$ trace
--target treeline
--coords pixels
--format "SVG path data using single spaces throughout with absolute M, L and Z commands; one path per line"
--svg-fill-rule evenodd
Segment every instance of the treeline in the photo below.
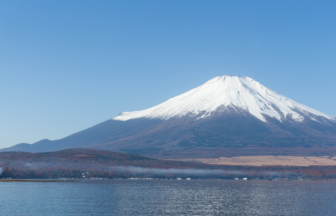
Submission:
M 223 178 L 246 177 L 264 179 L 278 177 L 295 178 L 299 177 L 310 178 L 336 178 L 336 166 L 315 166 L 305 167 L 283 166 L 264 166 L 260 167 L 242 166 L 222 166 L 183 162 L 168 160 L 159 160 L 137 155 L 85 149 L 72 149 L 55 152 L 41 153 L 11 152 L 0 153 L 0 166 L 3 170 L 1 177 L 7 178 L 7 177 L 23 179 L 29 179 L 40 178 L 53 179 L 62 177 L 69 178 L 82 178 L 84 172 L 86 177 L 119 178 L 138 177 L 167 178 L 182 177 L 205 178 Z M 188 169 L 188 172 L 184 173 L 180 170 L 172 173 L 171 169 Z

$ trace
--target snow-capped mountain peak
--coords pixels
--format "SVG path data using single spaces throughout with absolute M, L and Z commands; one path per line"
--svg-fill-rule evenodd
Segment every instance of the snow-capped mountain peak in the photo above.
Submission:
M 200 116 L 197 118 L 205 118 L 216 112 L 224 111 L 229 108 L 233 109 L 246 111 L 262 121 L 266 122 L 265 115 L 275 118 L 281 121 L 285 118 L 290 116 L 294 120 L 300 122 L 306 117 L 316 120 L 313 116 L 318 116 L 326 118 L 335 122 L 335 117 L 323 113 L 296 102 L 275 92 L 256 81 L 246 76 L 230 76 L 224 75 L 212 79 L 202 85 L 176 97 L 170 99 L 158 105 L 148 109 L 140 111 L 128 112 L 124 112 L 112 119 L 114 120 L 125 121 L 138 118 L 154 118 L 166 120 L 174 117 L 193 116 Z
M 212 79 L 200 86 L 151 108 L 145 110 L 133 112 L 125 112 L 111 119 L 61 139 L 53 141 L 43 140 L 33 144 L 19 144 L 1 151 L 47 152 L 69 148 L 90 148 L 134 153 L 158 158 L 162 157 L 171 159 L 182 158 L 203 158 L 239 155 L 281 154 L 291 152 L 291 154 L 319 154 L 323 155 L 329 151 L 332 155 L 336 150 L 336 118 L 307 107 L 283 96 L 269 89 L 249 77 L 231 76 L 220 76 Z

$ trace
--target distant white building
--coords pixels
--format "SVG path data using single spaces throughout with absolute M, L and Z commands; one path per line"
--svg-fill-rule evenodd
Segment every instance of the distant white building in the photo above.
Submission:
M 182 178 L 177 178 L 177 180 L 182 180 Z
M 235 178 L 235 180 L 239 180 L 239 178 Z
M 191 180 L 191 178 L 186 178 L 186 180 Z
M 243 180 L 248 180 L 248 178 L 243 178 Z

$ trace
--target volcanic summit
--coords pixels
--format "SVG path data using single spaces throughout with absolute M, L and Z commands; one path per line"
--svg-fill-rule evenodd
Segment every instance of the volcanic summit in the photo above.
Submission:
M 217 157 L 222 156 L 268 154 L 309 154 L 332 150 L 336 147 L 336 118 L 296 102 L 275 92 L 249 77 L 241 76 L 220 76 L 212 79 L 200 86 L 166 101 L 158 105 L 142 111 L 124 112 L 115 117 L 97 125 L 59 140 L 42 140 L 33 144 L 21 144 L 2 150 L 11 151 L 43 152 L 71 148 L 85 148 L 109 150 L 140 154 L 154 157 L 167 158 Z

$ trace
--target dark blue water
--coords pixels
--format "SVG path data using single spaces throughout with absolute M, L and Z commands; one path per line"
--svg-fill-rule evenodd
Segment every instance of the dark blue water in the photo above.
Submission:
M 134 215 L 336 215 L 336 181 L 321 182 L 309 181 L 209 181 L 202 180 L 186 181 L 139 180 L 84 180 L 75 182 L 0 182 L 0 215 L 12 216 L 26 216 L 31 215 L 35 216 L 58 215 Z

